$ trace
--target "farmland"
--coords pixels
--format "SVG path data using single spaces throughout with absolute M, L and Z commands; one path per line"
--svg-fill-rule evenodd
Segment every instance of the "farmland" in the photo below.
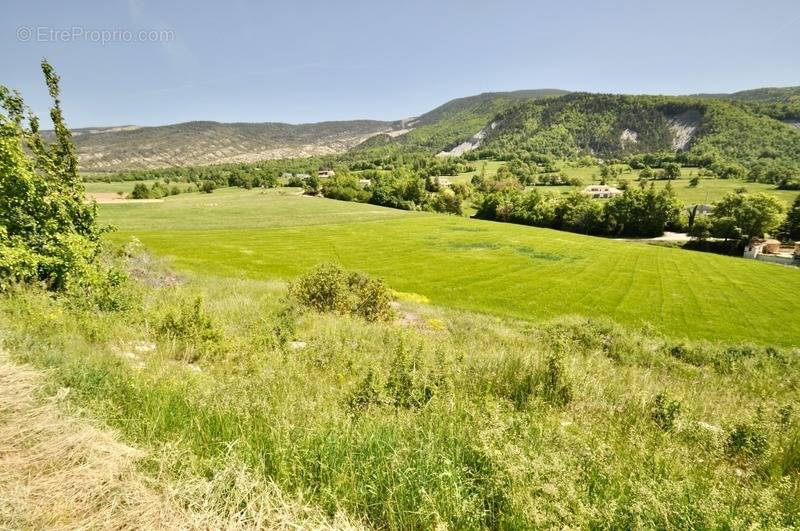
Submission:
M 696 187 L 689 186 L 689 178 L 698 174 L 698 168 L 684 167 L 681 171 L 681 177 L 672 181 L 661 180 L 653 181 L 656 188 L 660 189 L 670 182 L 678 200 L 686 204 L 709 203 L 719 200 L 727 193 L 743 188 L 749 193 L 763 193 L 776 197 L 788 206 L 800 192 L 791 190 L 779 190 L 772 184 L 749 182 L 739 180 L 710 178 L 701 179 Z M 586 185 L 599 183 L 599 166 L 572 166 L 564 165 L 561 170 L 564 175 L 581 179 Z M 453 182 L 466 183 L 475 175 L 480 173 L 485 162 L 485 176 L 490 177 L 496 175 L 497 171 L 506 162 L 491 161 L 477 161 L 473 163 L 476 167 L 476 171 L 463 173 L 451 179 Z M 624 168 L 620 178 L 626 180 L 631 184 L 635 185 L 641 170 L 632 170 L 625 166 L 618 166 Z M 557 193 L 565 193 L 582 187 L 561 186 L 555 187 L 540 187 L 540 189 Z M 617 185 L 617 179 L 609 179 L 608 184 L 613 186 Z
M 790 317 L 800 311 L 793 289 L 800 280 L 800 271 L 734 258 L 589 237 L 553 231 L 431 214 L 406 212 L 367 205 L 299 196 L 289 188 L 266 193 L 227 189 L 211 194 L 188 194 L 166 199 L 164 203 L 109 205 L 101 208 L 101 220 L 119 228 L 113 238 L 119 242 L 136 235 L 149 249 L 172 260 L 178 268 L 203 274 L 256 279 L 291 278 L 319 262 L 333 261 L 383 277 L 396 291 L 421 295 L 433 303 L 504 316 L 536 320 L 566 314 L 610 317 L 620 323 L 637 326 L 647 323 L 673 337 L 792 345 L 800 339 L 800 323 Z
M 43 131 L 18 91 L 0 85 L 0 522 L 0 529 L 437 529 L 800 529 L 800 278 L 796 242 L 800 237 L 800 200 L 780 188 L 800 188 L 800 135 L 780 120 L 799 116 L 793 89 L 764 89 L 724 98 L 567 93 L 551 89 L 484 94 L 453 100 L 423 115 L 388 123 L 365 120 L 308 124 L 195 122 L 149 127 L 124 126 L 75 131 L 78 145 L 63 117 L 59 74 L 45 58 L 40 65 L 50 97 L 53 131 Z M 606 201 L 571 192 L 597 180 L 603 160 L 605 181 L 626 191 Z M 766 237 L 764 254 L 779 252 L 786 267 L 729 255 Z M 85 185 L 78 170 L 94 153 L 98 167 L 124 170 Z M 437 157 L 480 130 L 481 145 L 463 157 Z M 200 103 L 205 112 L 220 113 L 240 93 L 214 89 L 216 106 Z M 335 66 L 314 84 L 334 96 L 342 86 Z M 672 181 L 635 182 L 644 163 Z M 657 239 L 666 231 L 688 231 L 694 240 L 679 249 L 676 238 Z M 681 204 L 720 200 L 708 216 Z M 261 103 L 284 104 L 254 79 Z M 305 67 L 287 72 L 275 89 L 299 79 Z M 118 107 L 134 110 L 134 85 L 125 93 Z M 757 181 L 694 179 L 702 173 Z M 236 85 L 236 61 L 224 85 Z M 325 104 L 334 113 L 343 102 L 335 97 Z

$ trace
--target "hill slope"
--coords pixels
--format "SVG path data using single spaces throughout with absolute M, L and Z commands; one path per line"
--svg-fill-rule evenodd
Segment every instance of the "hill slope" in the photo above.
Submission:
M 499 158 L 548 156 L 555 158 L 571 158 L 586 154 L 608 157 L 618 157 L 639 153 L 665 151 L 686 151 L 694 159 L 713 160 L 718 158 L 745 163 L 772 158 L 800 161 L 800 135 L 792 128 L 743 104 L 707 98 L 688 97 L 638 96 L 573 93 L 559 98 L 529 102 L 514 107 L 494 119 L 498 125 L 486 138 L 484 151 Z
M 393 122 L 362 120 L 310 124 L 193 122 L 155 127 L 128 126 L 74 130 L 81 166 L 85 171 L 108 171 L 238 162 L 342 153 L 350 150 L 355 157 L 414 152 L 458 156 L 482 145 L 502 157 L 527 153 L 539 156 L 572 157 L 584 154 L 619 156 L 652 151 L 687 151 L 701 157 L 720 156 L 746 163 L 762 157 L 800 160 L 800 136 L 792 125 L 800 125 L 800 87 L 758 89 L 725 95 L 674 96 L 632 96 L 574 93 L 553 89 L 489 93 L 455 99 L 417 117 Z
M 393 133 L 374 136 L 356 148 L 358 152 L 386 153 L 421 150 L 433 153 L 450 150 L 479 133 L 490 124 L 496 116 L 521 103 L 568 94 L 567 91 L 556 89 L 540 89 L 508 92 L 483 93 L 479 95 L 454 99 L 420 116 L 402 121 L 402 134 Z
M 699 94 L 698 97 L 722 99 L 747 102 L 780 103 L 800 100 L 800 86 L 792 87 L 767 87 L 740 91 L 728 94 Z
M 104 171 L 128 169 L 144 169 L 173 166 L 210 164 L 228 162 L 252 162 L 260 160 L 341 153 L 377 133 L 392 130 L 394 123 L 368 120 L 358 120 L 295 125 L 280 123 L 239 123 L 193 122 L 153 127 L 126 126 L 122 127 L 77 129 L 73 131 L 82 169 L 90 171 Z

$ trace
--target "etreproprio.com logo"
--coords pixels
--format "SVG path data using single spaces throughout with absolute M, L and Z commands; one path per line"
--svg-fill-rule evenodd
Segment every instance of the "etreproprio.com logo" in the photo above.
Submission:
M 117 28 L 113 29 L 97 29 L 80 26 L 73 26 L 69 28 L 57 28 L 46 26 L 19 26 L 16 32 L 17 39 L 22 42 L 55 43 L 85 42 L 103 45 L 111 43 L 143 43 L 172 42 L 175 37 L 174 30 L 168 29 L 142 29 L 134 30 Z

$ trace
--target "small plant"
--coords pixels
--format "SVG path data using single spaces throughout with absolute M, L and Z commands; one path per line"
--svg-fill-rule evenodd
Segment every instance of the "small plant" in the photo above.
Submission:
M 303 275 L 291 285 L 289 290 L 290 298 L 297 303 L 319 312 L 326 312 L 357 316 L 369 321 L 387 321 L 392 318 L 393 312 L 390 305 L 391 293 L 387 286 L 380 280 L 355 272 L 348 272 L 334 264 L 323 264 Z
M 380 405 L 382 402 L 381 392 L 374 372 L 371 368 L 364 378 L 349 395 L 346 401 L 347 406 L 351 414 L 355 415 L 365 410 L 374 405 Z
M 679 402 L 674 400 L 669 400 L 665 393 L 659 393 L 654 397 L 650 413 L 651 418 L 662 431 L 671 431 L 674 427 L 676 418 L 680 414 L 681 406 Z
M 572 386 L 565 373 L 560 355 L 553 353 L 548 356 L 546 365 L 541 375 L 542 389 L 542 394 L 546 401 L 559 406 L 563 406 L 569 403 L 572 399 Z
M 157 330 L 159 336 L 182 344 L 186 351 L 188 361 L 192 362 L 198 360 L 202 355 L 216 350 L 222 339 L 222 335 L 204 309 L 202 297 L 198 296 L 191 305 L 182 305 L 177 313 L 170 311 L 164 316 Z
M 280 345 L 285 345 L 294 338 L 296 332 L 297 322 L 297 311 L 294 306 L 290 305 L 284 307 L 275 314 L 272 321 L 272 333 L 276 341 Z
M 767 437 L 758 426 L 752 423 L 739 422 L 731 430 L 727 438 L 726 447 L 727 452 L 730 456 L 751 459 L 757 458 L 764 454 L 768 446 L 768 441 Z
M 396 408 L 410 409 L 422 407 L 432 399 L 434 392 L 433 387 L 429 384 L 428 379 L 422 372 L 419 360 L 413 357 L 409 357 L 403 347 L 400 346 L 390 368 L 385 387 L 391 404 Z

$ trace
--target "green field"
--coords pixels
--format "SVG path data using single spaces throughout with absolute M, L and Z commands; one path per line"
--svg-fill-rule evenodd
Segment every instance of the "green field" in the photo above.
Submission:
M 686 204 L 704 203 L 709 204 L 719 200 L 726 194 L 741 188 L 745 188 L 748 193 L 763 193 L 778 198 L 786 205 L 790 205 L 800 192 L 788 190 L 778 190 L 771 184 L 746 182 L 735 180 L 709 179 L 702 179 L 697 187 L 688 187 L 688 179 L 682 179 L 672 181 L 672 186 L 677 198 Z M 668 181 L 655 181 L 655 186 L 662 189 Z
M 703 178 L 697 187 L 689 187 L 689 178 L 697 174 L 698 168 L 685 167 L 681 169 L 681 178 L 671 182 L 677 198 L 685 204 L 710 203 L 720 200 L 725 194 L 744 187 L 748 193 L 754 193 L 761 192 L 775 197 L 781 200 L 788 206 L 800 192 L 788 190 L 777 190 L 774 185 L 762 183 L 756 183 L 733 180 Z M 600 168 L 596 166 L 582 166 L 578 167 L 564 166 L 561 171 L 569 177 L 577 177 L 583 180 L 586 185 L 599 182 L 599 174 Z M 501 161 L 475 161 L 477 171 L 460 174 L 450 179 L 454 182 L 470 182 L 471 178 L 480 171 L 484 162 L 486 163 L 486 177 L 495 176 L 499 168 L 506 162 Z M 635 185 L 640 171 L 627 169 L 620 177 Z M 548 190 L 554 193 L 565 193 L 582 187 L 556 187 L 544 186 L 540 190 Z M 654 181 L 657 188 L 662 188 L 670 181 Z M 608 181 L 609 185 L 617 185 L 617 177 Z
M 702 178 L 697 187 L 689 187 L 689 178 L 697 174 L 698 168 L 681 168 L 681 178 L 671 181 L 672 186 L 677 198 L 686 204 L 711 203 L 720 200 L 725 194 L 744 187 L 748 193 L 765 193 L 782 200 L 788 206 L 800 192 L 776 189 L 774 185 L 762 183 L 756 183 L 733 180 Z M 599 167 L 593 166 L 591 167 L 565 167 L 563 171 L 569 176 L 579 177 L 587 183 L 599 183 Z M 630 170 L 622 174 L 620 178 L 627 180 L 631 185 L 637 185 L 639 170 Z M 656 188 L 664 188 L 669 181 L 661 180 L 654 181 Z M 611 185 L 617 185 L 617 178 L 607 181 Z M 562 187 L 562 192 L 573 188 Z
M 153 180 L 146 180 L 142 181 L 117 181 L 111 182 L 97 181 L 84 183 L 86 193 L 95 193 L 108 192 L 119 193 L 117 192 L 129 193 L 133 191 L 134 186 L 138 183 L 144 183 L 150 188 L 155 181 Z
M 521 318 L 545 318 L 563 314 L 608 316 L 625 325 L 649 323 L 671 336 L 790 345 L 800 342 L 800 302 L 796 296 L 800 270 L 735 258 L 590 237 L 556 231 L 424 213 L 411 213 L 368 205 L 299 196 L 289 189 L 268 192 L 227 189 L 210 194 L 190 194 L 168 198 L 163 203 L 102 205 L 101 219 L 120 228 L 113 238 L 121 241 L 135 235 L 156 253 L 171 258 L 177 267 L 205 274 L 260 279 L 291 278 L 319 262 L 332 261 L 381 276 L 397 291 L 422 295 L 435 304 Z
M 495 175 L 500 167 L 507 163 L 504 161 L 480 160 L 470 163 L 476 167 L 475 171 L 468 172 L 457 175 L 459 176 L 450 177 L 450 180 L 455 183 L 467 183 L 471 182 L 472 177 L 484 171 L 484 164 L 485 166 L 485 177 L 489 178 Z

